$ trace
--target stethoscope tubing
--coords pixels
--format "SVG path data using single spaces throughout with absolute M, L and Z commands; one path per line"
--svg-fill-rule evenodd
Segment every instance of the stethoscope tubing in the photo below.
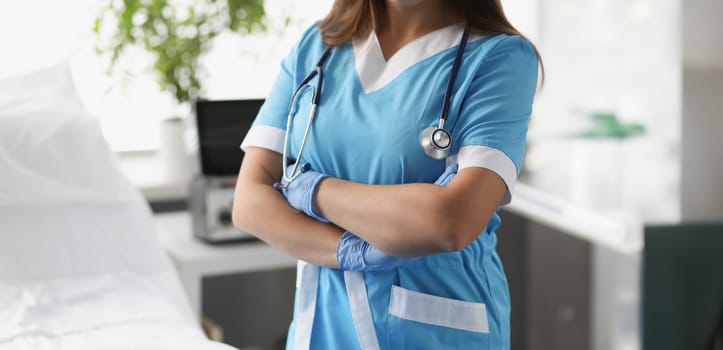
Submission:
M 285 133 L 282 157 L 283 164 L 282 174 L 285 181 L 284 183 L 288 183 L 294 180 L 302 173 L 297 171 L 300 164 L 300 162 L 296 160 L 291 171 L 291 175 L 287 175 L 288 159 L 288 145 L 290 132 Z M 299 160 L 305 149 L 306 143 L 315 114 L 317 103 L 312 102 L 308 119 L 299 151 L 298 158 Z M 291 108 L 287 119 L 286 130 L 290 130 L 293 118 L 294 108 Z M 292 99 L 292 105 L 299 95 L 295 93 Z M 311 88 L 307 84 L 306 88 Z M 312 94 L 316 95 L 316 91 Z M 303 91 L 303 89 L 298 91 L 298 92 Z
M 299 169 L 302 156 L 310 133 L 313 120 L 315 118 L 317 107 L 320 102 L 323 77 L 322 67 L 330 54 L 332 47 L 327 47 L 311 72 L 305 76 L 293 92 L 289 107 L 289 114 L 288 112 L 282 155 L 282 181 L 278 186 L 282 188 L 287 184 L 295 180 L 305 169 Z M 304 90 L 312 87 L 308 84 L 313 78 L 318 76 L 318 82 L 316 87 L 312 94 L 312 101 L 306 126 L 295 163 L 289 175 L 287 170 L 289 160 L 288 155 L 289 137 L 295 110 L 297 100 Z M 463 54 L 470 34 L 469 30 L 465 29 L 462 35 L 445 91 L 443 99 L 442 107 L 437 128 L 431 135 L 433 138 L 435 132 L 443 132 L 449 136 L 449 132 L 444 129 L 444 125 L 448 116 L 449 106 L 455 80 L 461 64 Z M 447 152 L 451 143 L 451 138 L 446 147 L 443 147 L 443 151 Z M 429 154 L 425 148 L 425 153 Z M 437 159 L 437 157 L 431 157 Z
M 457 74 L 461 65 L 462 57 L 470 34 L 469 30 L 464 30 L 455 58 L 445 91 L 438 127 L 439 129 L 443 129 L 444 125 L 448 116 L 449 106 L 453 89 L 454 83 L 456 79 Z
M 299 84 L 292 95 L 289 107 L 289 112 L 287 118 L 286 129 L 282 154 L 282 177 L 284 181 L 278 186 L 285 187 L 285 184 L 293 181 L 302 173 L 299 169 L 300 161 L 304 151 L 311 128 L 312 122 L 315 117 L 317 107 L 320 101 L 323 78 L 322 66 L 331 52 L 331 47 L 327 47 L 313 69 Z M 312 87 L 307 85 L 315 76 L 319 76 L 316 88 L 312 94 L 312 101 L 306 127 L 304 132 L 299 151 L 290 175 L 287 173 L 288 163 L 288 149 L 289 137 L 294 113 L 297 100 L 303 91 Z

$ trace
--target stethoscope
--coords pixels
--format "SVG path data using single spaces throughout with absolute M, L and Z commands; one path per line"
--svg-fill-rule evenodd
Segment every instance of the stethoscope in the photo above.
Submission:
M 297 178 L 304 170 L 299 168 L 312 123 L 316 113 L 317 106 L 320 101 L 323 76 L 321 68 L 331 53 L 331 47 L 327 47 L 314 67 L 299 84 L 292 95 L 288 113 L 282 155 L 282 171 L 283 181 L 279 186 L 283 187 Z M 443 127 L 448 116 L 449 105 L 455 79 L 461 64 L 462 58 L 469 36 L 469 31 L 465 29 L 460 42 L 446 88 L 438 124 L 428 127 L 421 132 L 419 137 L 420 145 L 426 155 L 435 160 L 445 159 L 449 154 L 452 143 L 451 134 Z M 308 120 L 299 149 L 298 155 L 289 175 L 287 170 L 288 164 L 288 142 L 297 99 L 302 91 L 313 88 L 306 83 L 318 75 L 318 83 L 313 92 Z

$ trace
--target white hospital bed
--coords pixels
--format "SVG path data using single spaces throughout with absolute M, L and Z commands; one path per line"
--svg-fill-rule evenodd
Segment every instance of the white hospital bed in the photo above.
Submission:
M 150 210 L 141 195 L 123 179 L 101 135 L 97 123 L 73 105 L 74 91 L 67 66 L 61 65 L 29 76 L 0 81 L 0 350 L 45 349 L 155 349 L 228 350 L 232 347 L 207 340 L 190 309 L 172 265 L 158 243 Z

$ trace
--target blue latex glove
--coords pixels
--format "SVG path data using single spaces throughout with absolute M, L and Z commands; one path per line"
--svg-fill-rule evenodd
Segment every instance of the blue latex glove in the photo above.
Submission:
M 352 233 L 347 231 L 340 238 L 337 248 L 337 260 L 342 270 L 359 271 L 386 270 L 393 269 L 406 264 L 414 258 L 406 258 L 393 256 L 385 253 L 358 237 Z
M 390 270 L 405 265 L 415 259 L 413 258 L 407 258 L 390 255 L 376 248 L 352 233 L 347 231 L 341 237 L 337 247 L 337 260 L 342 270 L 361 271 L 384 270 Z M 440 186 L 446 186 L 453 178 L 456 174 L 458 169 L 458 164 L 453 164 L 447 168 L 439 178 L 434 183 Z
M 330 176 L 313 171 L 307 163 L 299 166 L 300 175 L 291 182 L 286 182 L 282 179 L 282 186 L 275 185 L 276 189 L 280 188 L 282 193 L 292 207 L 303 212 L 321 222 L 330 223 L 327 219 L 313 210 L 313 200 L 318 184 L 325 178 Z M 293 165 L 287 166 L 287 173 L 292 173 Z
M 446 168 L 445 170 L 440 176 L 434 183 L 440 186 L 446 186 L 453 178 L 457 173 L 458 169 L 458 164 L 455 163 Z

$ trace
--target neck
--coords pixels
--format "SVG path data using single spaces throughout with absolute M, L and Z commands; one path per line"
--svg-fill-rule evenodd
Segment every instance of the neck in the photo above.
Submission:
M 393 54 L 406 44 L 428 33 L 461 21 L 458 17 L 452 15 L 444 4 L 444 0 L 426 0 L 413 3 L 402 1 L 387 0 L 386 5 L 386 17 L 381 27 L 376 29 L 376 33 L 382 49 L 385 59 L 389 59 Z
M 412 4 L 407 4 L 402 1 L 386 1 L 387 16 L 380 31 L 396 37 L 418 37 L 435 30 L 439 29 L 457 22 L 456 18 L 449 14 L 446 6 L 444 6 L 444 0 L 427 0 Z

